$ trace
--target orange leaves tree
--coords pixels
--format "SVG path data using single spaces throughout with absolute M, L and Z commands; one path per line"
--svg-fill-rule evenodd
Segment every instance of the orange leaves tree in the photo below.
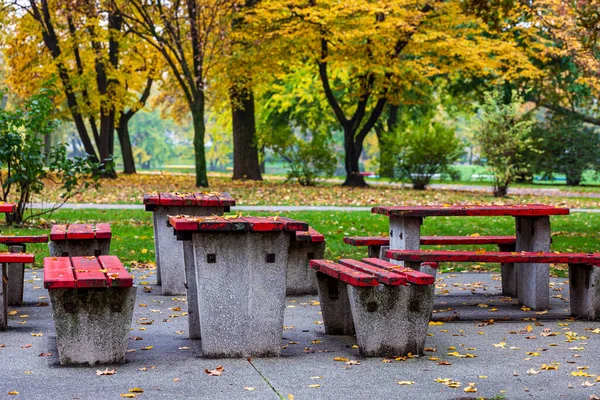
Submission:
M 15 2 L 11 9 L 11 18 L 5 28 L 6 54 L 11 70 L 9 77 L 10 88 L 22 96 L 30 95 L 45 83 L 50 76 L 56 75 L 60 81 L 68 115 L 72 118 L 86 153 L 93 160 L 99 160 L 105 167 L 105 175 L 115 176 L 112 167 L 116 128 L 121 146 L 126 173 L 134 173 L 135 169 L 127 127 L 128 122 L 147 100 L 156 71 L 151 52 L 132 40 L 132 35 L 126 35 L 122 15 L 111 1 L 77 0 L 66 2 L 54 0 L 29 0 L 24 2 Z
M 246 32 L 262 50 L 257 57 L 259 64 L 271 59 L 271 71 L 278 67 L 289 68 L 312 67 L 319 76 L 324 95 L 344 134 L 344 162 L 347 186 L 366 186 L 359 170 L 359 160 L 365 138 L 374 126 L 387 103 L 398 104 L 404 101 L 404 92 L 414 93 L 425 87 L 430 88 L 437 77 L 451 78 L 458 74 L 483 76 L 491 79 L 502 80 L 531 73 L 535 69 L 509 34 L 501 31 L 490 32 L 487 25 L 479 18 L 466 11 L 460 1 L 425 1 L 418 4 L 404 0 L 364 1 L 302 0 L 284 1 L 276 0 L 263 0 L 246 14 Z

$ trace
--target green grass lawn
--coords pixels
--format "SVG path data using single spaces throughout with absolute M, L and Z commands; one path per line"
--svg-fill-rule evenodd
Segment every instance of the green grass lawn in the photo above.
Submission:
M 152 262 L 155 258 L 153 237 L 152 214 L 141 210 L 88 210 L 60 210 L 53 215 L 51 220 L 38 222 L 30 227 L 17 228 L 0 225 L 0 233 L 6 235 L 48 234 L 52 223 L 101 222 L 111 222 L 113 234 L 111 253 L 117 255 L 125 262 Z M 388 218 L 366 212 L 324 212 L 305 211 L 285 213 L 285 216 L 305 221 L 325 235 L 327 242 L 326 258 L 335 259 L 342 257 L 359 258 L 366 256 L 366 248 L 359 248 L 345 245 L 341 239 L 345 236 L 363 236 L 386 235 L 388 228 Z M 559 216 L 551 217 L 553 236 L 552 250 L 557 251 L 586 252 L 600 252 L 600 214 L 574 213 L 568 216 Z M 437 217 L 425 219 L 422 229 L 422 235 L 469 235 L 477 233 L 481 235 L 514 235 L 514 219 L 510 217 Z M 483 269 L 496 269 L 495 265 L 486 265 L 448 264 L 442 266 L 444 270 Z M 48 256 L 47 246 L 42 244 L 28 246 L 28 250 L 36 254 L 36 266 L 40 267 L 42 258 Z M 565 270 L 564 266 L 559 266 L 554 270 L 557 275 L 564 276 Z M 497 246 L 480 246 L 489 251 L 497 250 Z M 458 246 L 446 246 L 446 248 L 458 249 Z M 268 215 L 265 213 L 252 213 L 252 215 Z

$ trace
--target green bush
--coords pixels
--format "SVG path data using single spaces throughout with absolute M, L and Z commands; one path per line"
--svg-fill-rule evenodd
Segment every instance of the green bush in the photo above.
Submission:
M 540 151 L 534 159 L 534 171 L 542 173 L 544 177 L 552 179 L 554 173 L 564 173 L 566 177 L 566 185 L 576 186 L 581 183 L 583 171 L 589 168 L 600 169 L 600 136 L 596 130 L 586 126 L 578 119 L 563 114 L 551 114 L 548 119 L 538 123 L 532 131 L 531 137 L 539 143 Z
M 447 174 L 455 176 L 451 166 L 461 156 L 461 141 L 454 135 L 454 130 L 436 122 L 430 121 L 409 123 L 407 127 L 398 135 L 397 146 L 399 153 L 396 166 L 397 174 L 400 179 L 412 182 L 413 188 L 421 190 L 425 189 L 434 174 Z
M 474 128 L 474 141 L 479 145 L 482 159 L 485 159 L 485 163 L 493 175 L 493 185 L 494 197 L 506 197 L 508 186 L 518 177 L 522 177 L 530 167 L 527 152 L 536 151 L 533 139 L 529 136 L 534 123 L 530 115 L 521 113 L 523 102 L 522 98 L 513 93 L 511 102 L 507 104 L 503 103 L 503 95 L 495 91 L 486 94 L 484 103 L 480 106 L 477 123 Z
M 49 179 L 58 184 L 63 191 L 62 196 L 63 202 L 47 210 L 43 210 L 29 217 L 50 213 L 58 208 L 71 197 L 97 181 L 99 165 L 86 158 L 67 159 L 66 148 L 62 145 L 51 148 L 49 155 L 43 154 L 44 145 L 41 138 L 50 133 L 58 126 L 58 121 L 52 117 L 53 104 L 52 97 L 55 93 L 50 89 L 45 88 L 27 100 L 13 111 L 0 109 L 0 201 L 14 201 L 18 205 L 16 213 L 6 215 L 8 223 L 23 223 L 26 206 L 30 201 L 33 194 L 40 194 L 44 187 L 43 179 Z

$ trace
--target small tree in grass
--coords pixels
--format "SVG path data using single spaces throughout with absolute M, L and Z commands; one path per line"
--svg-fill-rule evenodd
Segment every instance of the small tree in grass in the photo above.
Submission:
M 66 147 L 62 145 L 51 148 L 48 158 L 43 153 L 44 146 L 41 138 L 53 131 L 58 125 L 58 121 L 52 117 L 53 104 L 52 102 L 53 90 L 45 88 L 27 100 L 13 111 L 0 110 L 0 201 L 13 201 L 17 203 L 17 212 L 5 215 L 8 224 L 14 223 L 21 224 L 25 219 L 53 212 L 60 207 L 70 198 L 96 182 L 98 178 L 99 165 L 86 158 L 69 159 L 66 155 Z M 28 218 L 24 218 L 26 205 L 31 201 L 32 195 L 41 193 L 44 188 L 44 179 L 48 179 L 59 185 L 62 190 L 62 202 L 48 209 L 32 213 Z
M 480 147 L 481 157 L 485 159 L 486 164 L 493 175 L 493 192 L 496 197 L 506 197 L 508 186 L 530 165 L 526 157 L 527 150 L 534 150 L 534 141 L 529 135 L 535 123 L 529 114 L 521 112 L 523 104 L 522 98 L 514 93 L 509 104 L 503 103 L 503 97 L 497 90 L 486 94 L 485 99 L 479 110 L 478 120 L 473 128 L 475 141 Z
M 414 189 L 424 190 L 429 183 L 434 174 L 452 174 L 451 166 L 461 155 L 461 142 L 455 135 L 453 129 L 431 120 L 411 123 L 398 135 L 397 147 L 399 151 L 398 161 L 396 166 L 400 179 L 411 181 Z

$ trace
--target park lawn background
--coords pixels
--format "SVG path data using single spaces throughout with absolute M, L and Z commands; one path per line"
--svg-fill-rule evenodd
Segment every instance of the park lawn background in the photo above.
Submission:
M 119 256 L 126 265 L 134 267 L 152 268 L 155 257 L 152 221 L 152 213 L 141 210 L 125 210 L 65 209 L 56 212 L 47 220 L 39 219 L 22 228 L 0 225 L 0 234 L 8 235 L 48 234 L 52 223 L 82 223 L 105 222 L 111 223 L 113 234 L 110 253 Z M 326 259 L 349 258 L 359 259 L 366 256 L 367 249 L 363 247 L 355 247 L 344 244 L 342 240 L 343 236 L 362 236 L 387 235 L 388 220 L 385 216 L 372 214 L 367 211 L 344 212 L 340 211 L 302 211 L 296 212 L 279 213 L 279 215 L 305 221 L 325 236 L 327 242 Z M 567 216 L 551 216 L 553 238 L 552 251 L 585 252 L 600 252 L 600 214 L 590 213 L 573 213 Z M 422 235 L 514 235 L 514 217 L 431 217 L 424 220 Z M 499 266 L 492 264 L 464 264 L 448 263 L 441 265 L 442 271 L 479 270 L 497 271 Z M 36 267 L 41 267 L 43 257 L 49 256 L 46 244 L 30 244 L 27 251 L 36 254 Z M 566 265 L 555 265 L 552 272 L 557 276 L 566 276 Z M 467 249 L 481 248 L 489 251 L 497 251 L 497 246 L 471 246 Z M 273 215 L 273 213 L 254 212 L 242 214 L 255 216 Z M 444 246 L 444 248 L 458 249 L 458 246 Z

